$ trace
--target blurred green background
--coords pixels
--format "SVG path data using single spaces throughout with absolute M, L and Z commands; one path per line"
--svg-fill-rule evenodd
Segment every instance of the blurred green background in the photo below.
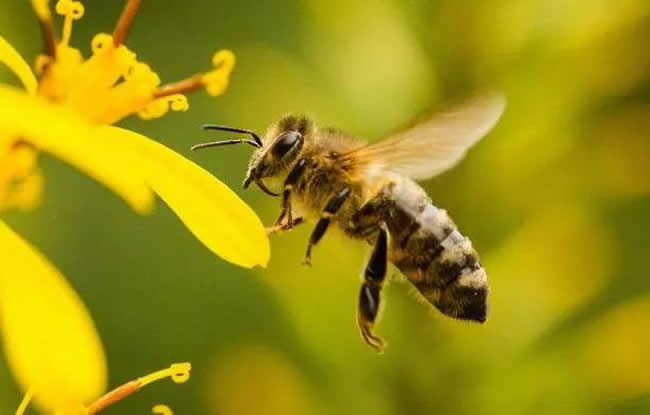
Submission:
M 452 171 L 423 184 L 437 205 L 446 208 L 480 253 L 492 283 L 490 320 L 482 326 L 445 319 L 428 304 L 418 303 L 407 283 L 396 281 L 385 289 L 386 309 L 376 331 L 389 341 L 385 355 L 379 357 L 361 341 L 354 319 L 361 270 L 370 248 L 331 231 L 314 252 L 314 268 L 300 266 L 310 228 L 306 227 L 272 239 L 272 260 L 269 269 L 243 270 L 223 262 L 198 243 L 161 201 L 152 217 L 139 217 L 112 193 L 58 160 L 42 157 L 46 187 L 41 207 L 33 213 L 8 212 L 1 217 L 47 255 L 67 276 L 91 310 L 107 351 L 112 386 L 177 361 L 192 361 L 192 381 L 183 385 L 159 383 L 105 412 L 109 414 L 146 414 L 154 403 L 166 403 L 178 414 L 553 414 L 650 414 L 650 26 L 650 3 L 646 0 L 342 1 L 253 1 L 145 0 L 126 44 L 169 82 L 208 67 L 213 51 L 230 47 L 238 58 L 229 91 L 215 100 L 202 93 L 190 96 L 191 110 L 148 123 L 132 117 L 120 125 L 155 138 L 202 165 L 239 192 L 269 225 L 279 212 L 279 203 L 258 191 L 243 192 L 240 185 L 251 149 L 239 147 L 190 154 L 189 145 L 216 137 L 200 131 L 201 123 L 211 122 L 262 130 L 289 110 L 312 114 L 321 124 L 338 126 L 362 137 L 378 139 L 427 108 L 485 89 L 503 89 L 509 105 L 499 126 Z M 39 28 L 26 0 L 5 0 L 0 18 L 0 32 L 30 61 L 41 51 Z M 72 43 L 88 53 L 92 34 L 111 31 L 124 2 L 87 0 L 85 17 L 75 25 Z M 22 395 L 0 357 L 0 414 L 13 413 Z M 0 82 L 16 82 L 2 70 Z

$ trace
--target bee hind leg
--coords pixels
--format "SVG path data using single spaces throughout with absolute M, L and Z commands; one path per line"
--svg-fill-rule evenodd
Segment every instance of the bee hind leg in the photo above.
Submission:
M 366 343 L 379 353 L 383 353 L 384 341 L 373 334 L 372 329 L 380 309 L 380 296 L 387 269 L 387 253 L 388 247 L 386 230 L 381 227 L 370 258 L 364 272 L 364 280 L 361 287 L 358 306 L 357 321 L 361 334 Z
M 317 244 L 323 236 L 327 230 L 331 221 L 331 217 L 338 212 L 350 193 L 350 187 L 345 187 L 329 200 L 322 214 L 322 216 L 317 223 L 310 237 L 303 264 L 310 266 L 311 264 L 311 253 L 313 246 Z

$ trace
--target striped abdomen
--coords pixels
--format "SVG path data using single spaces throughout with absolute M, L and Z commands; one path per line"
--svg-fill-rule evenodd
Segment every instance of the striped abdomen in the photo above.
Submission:
M 424 297 L 443 313 L 455 318 L 485 322 L 487 315 L 487 297 L 489 289 L 486 272 L 482 267 L 469 239 L 461 234 L 445 210 L 436 208 L 421 188 L 414 183 L 402 182 L 391 186 L 388 205 L 383 218 L 390 234 L 389 258 L 419 291 Z

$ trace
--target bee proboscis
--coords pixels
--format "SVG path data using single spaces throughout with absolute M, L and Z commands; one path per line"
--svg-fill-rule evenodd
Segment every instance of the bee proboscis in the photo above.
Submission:
M 304 263 L 311 264 L 312 249 L 321 239 L 331 224 L 339 227 L 347 236 L 368 241 L 374 247 L 364 272 L 358 302 L 357 320 L 363 340 L 378 351 L 383 351 L 384 342 L 372 332 L 380 308 L 381 294 L 389 261 L 394 264 L 429 302 L 444 314 L 455 318 L 483 322 L 487 319 L 488 278 L 470 241 L 461 234 L 445 210 L 434 206 L 425 192 L 415 181 L 428 179 L 449 169 L 462 159 L 467 150 L 489 132 L 500 118 L 505 106 L 505 98 L 498 93 L 478 97 L 444 111 L 435 113 L 416 125 L 377 142 L 368 144 L 335 128 L 321 128 L 308 117 L 289 115 L 272 124 L 262 139 L 250 130 L 212 125 L 203 128 L 246 134 L 245 138 L 199 144 L 192 149 L 241 143 L 255 147 L 244 182 L 245 188 L 254 183 L 267 194 L 282 197 L 281 212 L 270 232 L 287 231 L 309 219 L 317 221 L 308 243 Z M 268 188 L 268 180 L 281 184 L 281 191 L 277 193 Z

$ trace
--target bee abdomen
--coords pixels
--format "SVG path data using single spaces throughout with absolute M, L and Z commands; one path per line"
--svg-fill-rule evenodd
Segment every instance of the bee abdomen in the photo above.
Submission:
M 488 287 L 487 274 L 481 265 L 477 254 L 468 238 L 461 234 L 445 210 L 436 208 L 433 204 L 429 204 L 418 212 L 411 215 L 413 226 L 394 228 L 391 250 L 391 258 L 394 263 L 416 287 L 425 298 L 445 314 L 456 318 L 473 320 L 482 322 L 486 320 Z M 387 223 L 390 232 L 392 227 Z

